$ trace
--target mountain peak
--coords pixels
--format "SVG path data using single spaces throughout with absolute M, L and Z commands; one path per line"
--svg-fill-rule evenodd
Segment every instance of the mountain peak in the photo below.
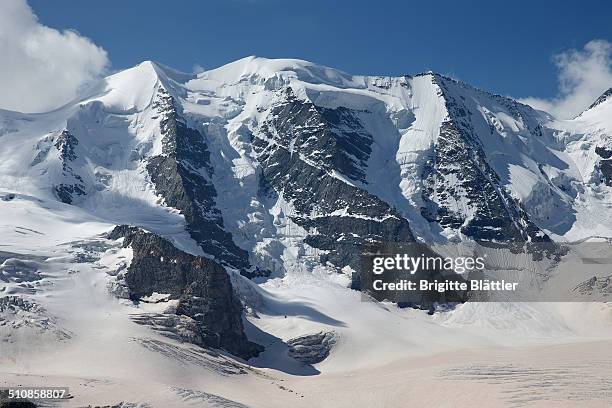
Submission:
M 599 105 L 612 97 L 612 87 L 607 90 L 594 102 L 585 110 L 589 110 Z
M 342 71 L 322 65 L 299 59 L 272 59 L 254 56 L 249 56 L 217 68 L 197 74 L 198 79 L 211 80 L 225 82 L 237 82 L 244 78 L 253 77 L 257 77 L 265 79 L 276 77 L 282 77 L 289 80 L 296 80 L 309 83 L 318 84 L 323 83 L 341 87 L 352 86 L 356 86 L 353 76 Z
M 103 88 L 97 95 L 84 101 L 88 102 L 92 100 L 96 100 L 100 101 L 109 109 L 113 111 L 140 111 L 149 105 L 156 88 L 160 82 L 164 83 L 168 81 L 168 76 L 163 68 L 153 61 L 145 61 L 135 66 L 118 72 L 109 76 L 104 79 Z
M 156 61 L 150 60 L 146 60 L 127 70 L 134 70 L 137 72 L 144 74 L 152 74 L 156 76 L 161 80 L 164 81 L 169 79 L 179 83 L 184 83 L 196 77 L 195 74 L 183 72 Z

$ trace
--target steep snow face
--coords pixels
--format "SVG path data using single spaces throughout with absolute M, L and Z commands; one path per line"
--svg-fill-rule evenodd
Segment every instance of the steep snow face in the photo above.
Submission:
M 161 153 L 162 147 L 159 114 L 153 104 L 158 91 L 164 87 L 163 83 L 172 85 L 171 80 L 164 76 L 155 64 L 147 62 L 112 76 L 101 83 L 96 91 L 83 100 L 48 114 L 30 115 L 2 112 L 2 139 L 0 185 L 5 190 L 25 193 L 45 199 L 57 199 L 65 203 L 78 205 L 88 211 L 93 218 L 116 224 L 125 223 L 141 225 L 152 231 L 163 233 L 178 245 L 192 253 L 202 252 L 185 231 L 185 218 L 174 209 L 166 207 L 156 194 L 145 169 L 146 163 L 143 159 Z
M 86 104 L 92 101 L 98 101 L 103 104 L 106 112 L 114 112 L 122 114 L 134 112 L 140 112 L 144 110 L 151 104 L 157 85 L 160 80 L 159 76 L 162 71 L 154 62 L 146 61 L 134 67 L 110 76 L 104 81 L 103 90 L 92 98 L 81 102 L 81 104 Z
M 575 213 L 576 221 L 565 235 L 570 240 L 584 239 L 593 236 L 610 236 L 612 232 L 612 218 L 610 211 L 612 206 L 612 93 L 609 89 L 588 109 L 572 120 L 549 122 L 546 126 L 550 128 L 553 135 L 563 147 L 563 153 L 569 165 L 568 171 L 559 174 L 558 178 L 564 178 L 573 188 L 573 209 Z

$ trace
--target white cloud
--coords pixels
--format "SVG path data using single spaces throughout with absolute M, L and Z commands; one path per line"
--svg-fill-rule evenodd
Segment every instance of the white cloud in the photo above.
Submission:
M 586 44 L 582 50 L 570 50 L 555 56 L 554 60 L 559 72 L 559 93 L 556 97 L 549 99 L 530 97 L 521 99 L 521 102 L 526 103 L 537 109 L 543 110 L 563 119 L 572 118 L 579 114 L 598 98 L 601 94 L 612 86 L 612 43 L 605 40 L 592 40 Z
M 69 30 L 59 31 L 41 24 L 25 0 L 0 0 L 0 108 L 28 112 L 39 112 L 58 107 L 75 97 L 79 89 L 103 73 L 108 65 L 107 52 L 79 33 Z
M 196 63 L 196 64 L 193 65 L 192 71 L 194 74 L 198 74 L 204 72 L 205 70 L 205 68 L 201 65 Z

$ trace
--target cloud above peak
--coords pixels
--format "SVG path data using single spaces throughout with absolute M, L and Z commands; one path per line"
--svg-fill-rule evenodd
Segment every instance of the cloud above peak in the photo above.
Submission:
M 43 112 L 58 107 L 74 98 L 77 94 L 79 89 L 104 73 L 109 63 L 106 51 L 96 45 L 89 39 L 74 31 L 68 30 L 59 31 L 41 24 L 25 0 L 2 0 L 0 7 L 0 87 L 0 108 L 25 112 Z
M 612 43 L 606 40 L 592 40 L 585 45 L 583 49 L 579 50 L 574 49 L 566 51 L 554 56 L 553 60 L 558 69 L 559 92 L 556 97 L 548 99 L 533 97 L 521 98 L 521 102 L 528 104 L 537 109 L 546 111 L 561 119 L 567 119 L 575 117 L 592 104 L 601 94 L 612 86 Z

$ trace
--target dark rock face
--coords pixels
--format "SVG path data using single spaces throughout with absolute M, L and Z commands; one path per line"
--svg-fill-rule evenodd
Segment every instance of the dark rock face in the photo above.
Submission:
M 223 349 L 243 358 L 249 358 L 258 354 L 264 348 L 248 341 L 243 331 L 242 316 L 242 307 L 234 292 L 227 272 L 216 262 L 207 258 L 192 255 L 179 250 L 168 241 L 156 235 L 136 228 L 123 225 L 115 228 L 109 235 L 110 240 L 124 237 L 123 247 L 131 247 L 133 251 L 133 259 L 125 274 L 125 282 L 131 299 L 136 301 L 155 292 L 167 294 L 179 301 L 175 315 L 179 317 L 166 319 L 172 326 L 181 325 L 175 332 L 181 333 L 184 339 L 203 346 Z
M 601 146 L 597 146 L 595 150 L 596 154 L 600 156 L 601 158 L 598 164 L 599 172 L 600 170 L 604 183 L 608 186 L 612 186 L 612 148 L 608 148 Z M 612 96 L 612 89 L 610 89 L 611 94 Z
M 359 183 L 365 183 L 366 162 L 371 151 L 372 136 L 360 124 L 356 113 L 346 108 L 324 109 L 297 99 L 290 89 L 286 89 L 255 136 L 252 143 L 262 168 L 262 184 L 269 193 L 281 195 L 294 207 L 296 214 L 290 216 L 293 222 L 310 232 L 304 241 L 311 246 L 329 252 L 321 257 L 320 261 L 341 268 L 349 265 L 355 270 L 359 269 L 361 252 L 364 245 L 374 242 L 397 241 L 412 241 L 413 236 L 407 221 L 385 202 L 363 189 L 352 185 L 334 175 L 334 171 Z
M 213 257 L 223 265 L 237 269 L 244 275 L 248 277 L 268 274 L 267 272 L 252 268 L 248 259 L 248 253 L 235 244 L 230 233 L 225 230 L 221 213 L 216 206 L 215 201 L 217 194 L 212 179 L 213 169 L 210 163 L 210 154 L 204 136 L 198 131 L 187 126 L 182 120 L 176 108 L 172 97 L 164 90 L 160 88 L 155 107 L 163 117 L 161 123 L 163 150 L 161 155 L 148 159 L 147 169 L 156 189 L 156 193 L 164 198 L 167 205 L 178 209 L 185 217 L 189 233 L 205 252 Z
M 54 189 L 57 196 L 62 202 L 68 204 L 72 204 L 74 195 L 84 195 L 86 194 L 82 187 L 77 184 L 69 185 L 61 183 L 55 186 Z
M 601 160 L 599 163 L 599 169 L 606 185 L 612 187 L 612 159 L 607 159 L 605 160 Z
M 413 241 L 413 237 L 407 221 L 399 216 L 393 216 L 382 219 L 365 219 L 354 217 L 327 216 L 313 219 L 295 217 L 294 221 L 305 228 L 315 231 L 306 237 L 305 242 L 314 247 L 330 252 L 321 256 L 321 262 L 330 263 L 340 268 L 348 265 L 354 270 L 360 270 L 361 255 L 365 246 L 372 243 L 399 242 Z
M 274 130 L 273 137 L 275 142 L 286 148 L 290 153 L 298 156 L 315 166 L 330 172 L 335 170 L 350 179 L 365 183 L 367 161 L 371 153 L 371 147 L 374 137 L 365 131 L 355 112 L 343 107 L 332 109 L 325 108 L 301 101 L 296 97 L 290 88 L 286 88 L 282 91 L 284 101 L 276 106 L 271 113 L 275 120 L 272 126 L 268 126 L 266 130 Z
M 63 163 L 76 160 L 77 156 L 75 152 L 76 147 L 78 144 L 78 139 L 71 134 L 66 130 L 64 130 L 57 139 L 54 145 L 58 151 L 61 159 Z M 66 164 L 64 164 L 64 169 L 66 169 Z
M 287 341 L 289 348 L 288 355 L 293 358 L 305 364 L 316 364 L 326 359 L 337 340 L 337 334 L 333 332 L 319 332 L 319 333 L 297 337 Z
M 595 150 L 596 154 L 598 154 L 601 158 L 606 159 L 611 159 L 612 157 L 612 150 L 602 146 L 597 146 Z
M 432 222 L 460 231 L 467 236 L 478 241 L 513 242 L 546 242 L 550 239 L 531 220 L 520 204 L 502 186 L 498 176 L 489 163 L 471 122 L 471 113 L 464 103 L 455 99 L 445 89 L 445 82 L 450 79 L 435 77 L 446 101 L 449 117 L 442 125 L 436 148 L 426 171 L 426 188 L 423 192 L 423 199 L 427 206 L 421 209 L 423 217 Z M 469 207 L 469 215 L 466 209 L 457 211 L 458 205 Z M 531 131 L 537 134 L 539 128 L 535 127 Z
M 55 195 L 64 203 L 71 204 L 74 200 L 74 195 L 82 196 L 86 194 L 86 186 L 81 176 L 74 171 L 69 164 L 77 159 L 76 148 L 78 144 L 78 139 L 65 129 L 57 139 L 54 144 L 59 153 L 59 158 L 62 164 L 62 171 L 64 178 L 68 181 L 54 186 Z

